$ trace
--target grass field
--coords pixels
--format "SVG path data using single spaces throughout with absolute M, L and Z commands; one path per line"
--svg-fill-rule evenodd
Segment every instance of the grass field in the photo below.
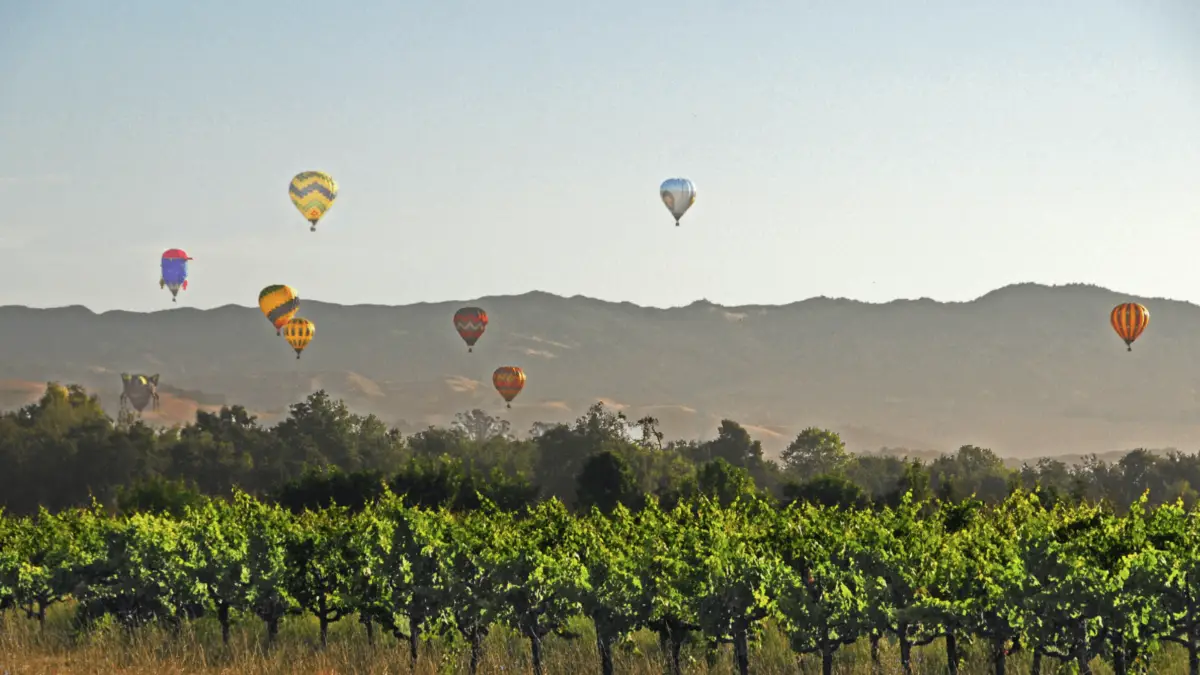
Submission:
M 200 619 L 184 627 L 179 636 L 155 627 L 129 633 L 109 625 L 85 636 L 74 637 L 70 624 L 72 606 L 53 607 L 43 633 L 37 624 L 9 611 L 0 620 L 0 675 L 85 674 L 162 675 L 192 673 L 239 675 L 290 675 L 411 674 L 406 645 L 377 634 L 374 648 L 368 644 L 364 628 L 351 617 L 333 625 L 328 649 L 319 650 L 317 622 L 309 616 L 286 619 L 275 648 L 265 651 L 265 632 L 256 620 L 241 621 L 234 629 L 228 650 L 221 643 L 219 624 L 210 619 Z M 793 655 L 782 632 L 769 628 L 751 650 L 751 672 L 759 675 L 820 674 L 820 657 Z M 590 625 L 583 621 L 571 628 L 583 636 L 577 640 L 548 638 L 545 649 L 546 675 L 600 673 Z M 489 639 L 480 673 L 531 673 L 527 642 L 502 627 L 495 627 Z M 660 675 L 666 671 L 665 659 L 653 634 L 639 633 L 616 654 L 616 673 L 632 675 Z M 416 674 L 466 673 L 466 650 L 436 641 L 426 646 Z M 685 649 L 686 673 L 699 675 L 735 673 L 727 646 L 711 664 L 702 645 L 691 645 Z M 838 654 L 834 672 L 843 675 L 872 675 L 867 644 L 863 643 Z M 916 675 L 946 674 L 945 654 L 940 641 L 914 652 Z M 1151 662 L 1149 672 L 1159 675 L 1187 675 L 1186 652 L 1171 645 Z M 991 672 L 980 651 L 967 646 L 962 675 L 980 675 Z M 883 674 L 901 673 L 894 644 L 882 645 Z M 1030 672 L 1028 656 L 1015 655 L 1009 659 L 1008 675 L 1026 675 Z M 1075 668 L 1047 659 L 1043 664 L 1044 675 L 1073 673 Z M 1094 675 L 1108 675 L 1113 670 L 1098 660 L 1093 663 Z

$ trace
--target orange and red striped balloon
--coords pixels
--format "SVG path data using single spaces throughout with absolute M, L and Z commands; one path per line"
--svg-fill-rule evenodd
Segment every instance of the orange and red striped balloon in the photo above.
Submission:
M 1127 351 L 1132 351 L 1131 345 L 1143 332 L 1148 325 L 1150 317 L 1149 311 L 1143 305 L 1131 302 L 1118 305 L 1112 311 L 1110 318 L 1110 323 L 1118 335 L 1127 345 Z
M 493 375 L 493 385 L 506 402 L 506 407 L 511 408 L 511 402 L 523 389 L 526 378 L 522 369 L 514 366 L 503 366 L 496 369 Z

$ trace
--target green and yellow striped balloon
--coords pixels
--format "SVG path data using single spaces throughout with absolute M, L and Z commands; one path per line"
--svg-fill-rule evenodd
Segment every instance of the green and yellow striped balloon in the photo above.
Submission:
M 314 171 L 305 171 L 295 176 L 292 180 L 289 187 L 289 195 L 294 205 L 311 224 L 310 231 L 315 231 L 318 222 L 332 206 L 337 197 L 338 189 L 336 181 L 326 173 Z
M 299 299 L 294 289 L 289 286 L 280 284 L 276 284 L 265 287 L 260 293 L 259 298 L 260 310 L 277 330 L 277 335 L 280 334 L 280 330 L 297 313 L 299 305 Z

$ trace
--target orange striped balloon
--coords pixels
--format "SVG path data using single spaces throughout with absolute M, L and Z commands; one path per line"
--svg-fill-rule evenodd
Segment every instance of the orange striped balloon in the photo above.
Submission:
M 1111 311 L 1110 322 L 1114 330 L 1127 346 L 1127 351 L 1132 351 L 1131 345 L 1143 332 L 1148 325 L 1150 317 L 1149 311 L 1143 305 L 1131 302 L 1118 305 Z
M 507 403 L 506 407 L 511 408 L 511 402 L 523 389 L 526 378 L 522 369 L 514 366 L 503 366 L 496 369 L 493 375 L 493 385 Z

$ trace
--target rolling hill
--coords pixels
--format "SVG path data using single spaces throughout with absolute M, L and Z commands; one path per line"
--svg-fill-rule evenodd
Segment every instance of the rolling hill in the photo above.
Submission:
M 164 405 L 156 420 L 166 424 L 227 402 L 241 403 L 272 422 L 293 402 L 320 388 L 409 431 L 450 421 L 456 412 L 475 407 L 506 416 L 522 431 L 535 421 L 569 421 L 599 399 L 635 418 L 657 416 L 667 437 L 710 438 L 722 417 L 738 420 L 775 453 L 804 425 L 838 429 L 854 451 L 898 446 L 914 450 L 950 450 L 969 442 L 1015 457 L 1111 452 L 1136 447 L 1200 448 L 1200 345 L 1200 307 L 1188 303 L 1125 296 L 1096 286 L 1020 284 L 999 289 L 968 303 L 942 303 L 926 299 L 875 304 L 817 297 L 785 306 L 722 307 L 701 300 L 685 307 L 662 309 L 542 293 L 394 307 L 302 301 L 302 314 L 317 323 L 317 336 L 299 361 L 255 308 L 173 309 L 149 313 L 115 311 L 98 314 L 79 306 L 45 309 L 0 306 L 0 405 L 11 407 L 37 396 L 44 381 L 76 382 L 100 394 L 106 408 L 115 411 L 122 372 L 160 373 Z M 1111 306 L 1130 299 L 1151 309 L 1152 323 L 1130 354 L 1106 323 Z M 492 322 L 471 355 L 454 332 L 449 317 L 464 303 L 485 307 Z M 528 375 L 527 387 L 509 411 L 492 389 L 489 375 L 498 365 L 520 365 Z

